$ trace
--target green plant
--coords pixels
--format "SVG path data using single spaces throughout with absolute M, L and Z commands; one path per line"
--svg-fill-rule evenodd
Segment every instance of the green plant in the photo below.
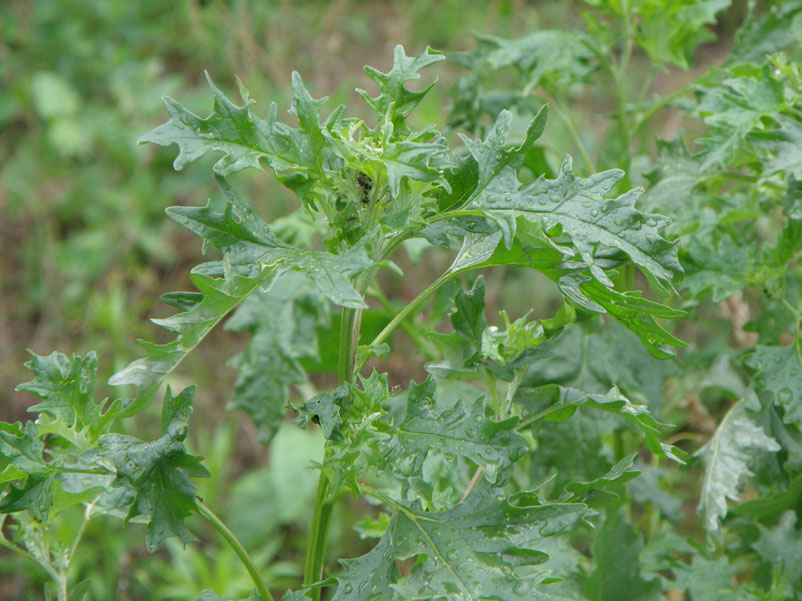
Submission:
M 800 246 L 792 143 L 798 108 L 796 63 L 775 54 L 770 66 L 736 65 L 700 80 L 697 110 L 711 126 L 699 154 L 690 155 L 679 142 L 661 144 L 656 166 L 638 171 L 630 154 L 647 120 L 681 93 L 632 110 L 625 78 L 636 43 L 656 62 L 686 65 L 707 21 L 726 3 L 687 1 L 687 12 L 666 12 L 671 2 L 605 3 L 588 19 L 589 32 L 540 32 L 522 42 L 493 39 L 460 60 L 473 71 L 459 86 L 452 122 L 479 131 L 484 113 L 492 114 L 483 135 L 465 136 L 454 150 L 433 125 L 417 129 L 409 117 L 433 84 L 413 92 L 406 85 L 444 57 L 429 48 L 412 58 L 398 45 L 390 72 L 365 68 L 379 95 L 359 91 L 374 115 L 367 121 L 346 116 L 344 106 L 320 115 L 325 99 L 314 99 L 297 74 L 292 77 L 294 128 L 279 121 L 275 103 L 261 119 L 241 82 L 242 106 L 233 103 L 212 83 L 215 110 L 203 119 L 166 97 L 169 119 L 141 140 L 179 147 L 176 170 L 211 152 L 222 155 L 212 168 L 221 194 L 202 207 L 170 207 L 169 217 L 200 237 L 214 258 L 191 270 L 196 291 L 167 293 L 161 298 L 180 313 L 155 321 L 176 337 L 167 343 L 141 342 L 147 354 L 110 379 L 131 394 L 114 401 L 94 399 L 95 356 L 34 355 L 28 366 L 35 378 L 20 388 L 39 397 L 36 422 L 1 425 L 2 483 L 11 483 L 0 502 L 15 535 L 1 544 L 38 562 L 51 575 L 57 600 L 83 599 L 89 582 L 68 589 L 68 569 L 87 522 L 100 513 L 146 524 L 146 544 L 152 552 L 171 536 L 186 544 L 195 539 L 186 521 L 193 513 L 205 518 L 240 560 L 256 587 L 250 599 L 273 599 L 262 572 L 241 541 L 198 495 L 193 479 L 209 474 L 185 444 L 195 387 L 163 394 L 160 435 L 149 443 L 119 431 L 148 406 L 184 358 L 226 317 L 226 328 L 251 333 L 249 343 L 230 363 L 240 372 L 229 407 L 246 412 L 267 444 L 285 424 L 289 413 L 301 428 L 319 428 L 326 440 L 312 505 L 302 585 L 284 595 L 285 601 L 318 600 L 330 588 L 334 599 L 656 599 L 673 587 L 694 598 L 776 599 L 799 594 L 798 539 L 791 512 L 800 499 L 798 401 L 792 363 L 798 346 L 776 347 L 783 331 L 798 335 L 798 308 L 778 291 L 799 289 L 794 256 Z M 768 340 L 744 360 L 754 380 L 745 386 L 722 345 L 692 348 L 674 363 L 673 320 L 701 311 L 706 290 L 734 292 L 754 284 L 791 311 L 787 321 L 758 326 Z M 662 488 L 665 480 L 692 487 L 690 478 L 670 466 L 687 461 L 673 442 L 695 437 L 693 411 L 662 405 L 662 385 L 670 377 L 684 399 L 693 388 L 725 390 L 725 399 L 737 398 L 708 445 L 700 448 L 702 526 L 711 533 L 712 552 L 672 527 L 682 515 L 677 498 Z M 598 151 L 599 162 L 620 161 L 599 173 L 566 107 L 566 96 L 599 67 L 608 68 L 618 97 L 610 148 Z M 493 326 L 485 315 L 485 270 L 505 268 L 539 271 L 561 300 L 549 315 L 513 319 L 503 310 Z M 302 206 L 270 227 L 228 182 L 240 170 L 268 167 Z M 382 290 L 383 272 L 399 272 L 401 251 L 452 254 L 451 264 L 412 300 L 398 307 Z M 365 513 L 357 532 L 379 541 L 365 555 L 328 565 L 326 551 L 336 507 L 350 499 Z M 754 215 L 785 226 L 776 241 L 761 242 L 760 261 L 736 273 L 705 246 L 694 256 L 693 241 L 747 245 L 758 229 L 743 221 Z M 532 109 L 531 91 L 548 92 L 585 164 L 587 177 L 576 175 L 569 156 L 553 164 L 541 142 L 549 108 Z M 401 343 L 393 337 L 402 328 L 427 363 L 425 380 L 392 387 L 383 362 Z M 726 539 L 720 523 L 756 452 L 764 452 L 753 501 L 743 503 Z M 746 24 L 739 47 L 762 47 L 768 31 L 790 31 L 797 8 Z M 516 66 L 526 83 L 507 94 L 486 93 L 480 83 L 502 66 Z M 692 302 L 680 310 L 667 305 L 683 272 L 679 257 L 687 259 Z M 691 210 L 676 207 L 673 179 L 679 172 Z M 659 413 L 679 422 L 669 442 L 661 440 Z M 265 498 L 292 484 L 276 475 L 265 479 Z M 82 511 L 81 527 L 64 529 L 62 516 Z M 648 299 L 634 284 L 641 279 L 665 302 Z M 624 45 L 615 49 L 613 27 L 623 22 Z M 754 575 L 754 582 L 739 587 L 735 572 Z M 447 314 L 450 332 L 436 330 Z M 199 599 L 220 599 L 208 590 Z

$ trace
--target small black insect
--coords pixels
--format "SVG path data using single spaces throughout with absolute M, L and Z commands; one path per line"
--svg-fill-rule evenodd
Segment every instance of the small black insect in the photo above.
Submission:
M 368 204 L 370 201 L 370 192 L 372 191 L 373 185 L 372 179 L 367 175 L 361 172 L 359 172 L 357 176 L 357 182 L 362 190 L 363 196 L 361 200 L 363 204 Z

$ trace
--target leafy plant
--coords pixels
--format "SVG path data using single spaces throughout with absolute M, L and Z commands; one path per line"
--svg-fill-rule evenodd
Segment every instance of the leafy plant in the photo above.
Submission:
M 261 118 L 241 81 L 239 105 L 210 81 L 215 107 L 203 118 L 165 97 L 169 118 L 140 141 L 179 147 L 174 165 L 179 171 L 210 152 L 219 195 L 202 207 L 171 206 L 167 216 L 200 237 L 210 260 L 192 268 L 194 291 L 166 293 L 162 299 L 179 312 L 154 322 L 170 331 L 170 342 L 140 342 L 146 354 L 114 375 L 109 383 L 124 388 L 118 400 L 94 399 L 95 356 L 32 355 L 33 381 L 19 387 L 39 397 L 35 421 L 0 426 L 3 483 L 10 483 L 0 502 L 14 536 L 1 544 L 38 562 L 51 575 L 57 600 L 82 599 L 88 583 L 68 588 L 68 568 L 88 520 L 103 514 L 146 524 L 146 545 L 151 552 L 173 536 L 184 544 L 194 541 L 190 515 L 201 515 L 230 547 L 254 582 L 251 599 L 274 599 L 263 572 L 238 537 L 198 495 L 196 479 L 210 474 L 185 446 L 195 389 L 165 390 L 158 436 L 145 442 L 124 432 L 129 419 L 144 412 L 183 361 L 219 323 L 252 336 L 230 363 L 240 373 L 229 407 L 246 412 L 267 445 L 291 420 L 326 437 L 306 537 L 303 578 L 281 598 L 349 600 L 434 599 L 658 599 L 671 588 L 693 598 L 789 599 L 800 593 L 798 566 L 782 545 L 799 546 L 793 522 L 800 495 L 799 343 L 798 208 L 794 132 L 799 114 L 798 69 L 790 54 L 762 55 L 792 45 L 797 7 L 786 6 L 746 22 L 731 62 L 671 95 L 647 102 L 649 79 L 634 100 L 628 72 L 638 47 L 650 61 L 652 74 L 667 65 L 688 66 L 696 45 L 713 35 L 701 27 L 729 2 L 591 2 L 586 32 L 540 31 L 520 41 L 481 37 L 478 49 L 457 58 L 471 73 L 456 86 L 451 125 L 468 127 L 455 145 L 431 124 L 420 128 L 413 114 L 433 85 L 407 87 L 444 56 L 428 47 L 415 57 L 397 45 L 389 72 L 365 67 L 379 94 L 358 90 L 372 115 L 365 120 L 347 115 L 344 105 L 327 111 L 293 72 L 292 126 L 279 120 L 275 102 Z M 698 342 L 709 291 L 717 303 L 751 286 L 762 293 L 768 309 L 753 321 L 762 344 L 744 352 Z M 485 275 L 504 268 L 538 272 L 558 300 L 547 314 L 487 320 Z M 567 98 L 605 71 L 616 98 L 608 147 L 587 148 L 569 110 Z M 270 227 L 230 183 L 241 170 L 266 168 L 298 198 L 300 209 Z M 681 139 L 658 143 L 657 163 L 640 154 L 651 118 L 693 90 L 683 107 L 708 127 L 692 153 Z M 674 467 L 701 465 L 701 526 L 710 533 L 708 549 L 678 533 L 679 500 L 660 483 L 689 474 Z M 450 265 L 400 308 L 385 292 L 387 274 L 400 273 L 406 254 L 449 254 Z M 349 497 L 365 516 L 355 529 L 378 542 L 362 556 L 329 563 L 327 549 L 338 506 Z M 425 362 L 425 379 L 397 384 L 385 360 L 401 351 L 401 328 Z M 542 139 L 550 110 L 556 112 L 584 164 L 577 174 L 570 156 L 552 160 Z M 696 391 L 716 390 L 730 408 L 704 447 L 695 422 L 708 413 Z M 509 66 L 521 76 L 513 91 L 486 91 L 482 84 Z M 755 493 L 731 518 L 727 504 L 751 474 Z M 60 517 L 82 509 L 84 519 L 77 531 L 58 529 Z M 689 315 L 687 352 L 674 324 Z M 666 380 L 678 397 L 662 407 Z M 748 325 L 731 317 L 736 341 Z M 745 564 L 755 581 L 738 585 Z M 216 592 L 204 591 L 198 599 L 220 600 Z M 274 474 L 267 483 L 290 486 Z M 779 224 L 776 238 L 764 233 Z

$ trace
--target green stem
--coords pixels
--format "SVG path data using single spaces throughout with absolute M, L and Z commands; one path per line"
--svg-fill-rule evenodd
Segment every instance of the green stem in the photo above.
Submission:
M 304 574 L 304 586 L 310 586 L 322 580 L 325 555 L 325 547 L 332 504 L 326 502 L 331 484 L 325 473 L 321 469 L 315 501 L 315 508 L 310 529 L 310 536 L 307 550 Z M 319 587 L 308 591 L 307 595 L 316 601 L 320 599 L 321 591 Z
M 483 367 L 483 374 L 493 402 L 493 408 L 496 415 L 499 415 L 501 411 L 500 405 L 496 388 L 496 377 L 487 367 Z
M 654 115 L 667 105 L 669 104 L 678 98 L 686 94 L 694 88 L 694 84 L 690 84 L 680 88 L 656 101 L 639 119 L 634 126 L 633 131 L 633 136 L 637 136 Z
M 57 601 L 68 601 L 68 597 L 67 580 L 66 574 L 60 573 L 58 578 L 56 579 L 57 589 Z
M 513 398 L 519 387 L 526 373 L 526 367 L 515 370 L 513 377 L 507 388 L 504 404 L 502 408 L 502 412 L 497 416 L 501 419 L 504 419 L 512 414 L 512 406 Z
M 423 337 L 417 327 L 405 321 L 400 326 L 415 344 L 418 350 L 424 354 L 430 360 L 434 360 L 438 357 L 436 349 L 432 343 Z M 393 313 L 396 309 L 382 291 L 376 287 L 369 292 L 388 312 Z
M 304 586 L 310 586 L 322 580 L 323 576 L 326 544 L 332 512 L 334 505 L 331 499 L 337 499 L 337 491 L 333 491 L 330 480 L 321 468 L 319 477 L 314 510 L 307 549 L 304 576 Z M 338 381 L 340 385 L 353 382 L 354 377 L 363 365 L 355 366 L 361 322 L 361 309 L 344 307 L 342 312 L 339 347 Z M 358 277 L 354 287 L 363 296 L 375 272 L 375 268 L 365 272 Z M 320 587 L 307 590 L 307 595 L 314 601 L 319 601 L 321 594 Z
M 196 497 L 196 508 L 199 514 L 207 520 L 218 532 L 229 545 L 236 554 L 250 575 L 259 594 L 264 601 L 274 601 L 272 595 L 263 582 L 253 561 L 243 546 L 233 533 L 219 517 L 215 515 L 209 507 L 204 504 L 200 497 Z
M 371 343 L 371 345 L 377 345 L 382 343 L 399 325 L 405 318 L 413 312 L 432 294 L 450 279 L 455 276 L 458 272 L 454 271 L 448 271 L 442 275 L 399 311 L 395 316 L 376 337 Z M 357 366 L 357 371 L 361 370 L 366 360 L 363 360 L 361 364 Z
M 558 411 L 565 408 L 562 406 L 553 406 L 548 408 L 544 409 L 533 415 L 528 417 L 520 422 L 515 426 L 516 430 L 521 430 L 542 419 L 550 414 Z
M 97 499 L 87 505 L 84 513 L 84 517 L 75 536 L 67 557 L 67 565 L 68 565 L 75 553 L 78 545 L 85 531 L 87 525 L 91 517 L 92 510 Z
M 39 564 L 39 562 L 32 554 L 25 550 L 21 548 L 6 540 L 4 536 L 0 535 L 0 546 L 2 546 L 30 560 Z
M 342 312 L 339 345 L 339 355 L 338 376 L 339 384 L 350 382 L 353 378 L 354 369 L 355 349 L 354 328 L 358 326 L 358 321 L 361 322 L 361 311 L 357 309 L 343 307 Z
M 563 122 L 576 146 L 579 153 L 590 173 L 596 173 L 596 167 L 575 127 L 573 121 L 567 113 L 563 111 L 561 103 L 555 102 L 552 105 L 552 112 Z

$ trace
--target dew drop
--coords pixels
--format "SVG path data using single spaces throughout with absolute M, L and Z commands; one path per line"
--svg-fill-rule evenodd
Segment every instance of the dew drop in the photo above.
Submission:
M 778 392 L 777 397 L 778 401 L 783 404 L 788 404 L 793 399 L 793 395 L 792 391 L 788 388 L 783 388 Z
M 623 220 L 620 218 L 615 218 L 614 220 L 614 224 L 618 226 L 622 226 L 623 224 Z
M 343 588 L 343 592 L 346 594 L 351 594 L 353 591 L 353 587 L 350 583 L 346 583 Z
M 649 227 L 656 227 L 657 225 L 657 220 L 654 218 L 647 218 L 645 224 Z
M 592 209 L 594 210 L 591 210 L 590 215 L 595 218 L 598 217 L 599 213 L 600 212 L 596 209 Z

